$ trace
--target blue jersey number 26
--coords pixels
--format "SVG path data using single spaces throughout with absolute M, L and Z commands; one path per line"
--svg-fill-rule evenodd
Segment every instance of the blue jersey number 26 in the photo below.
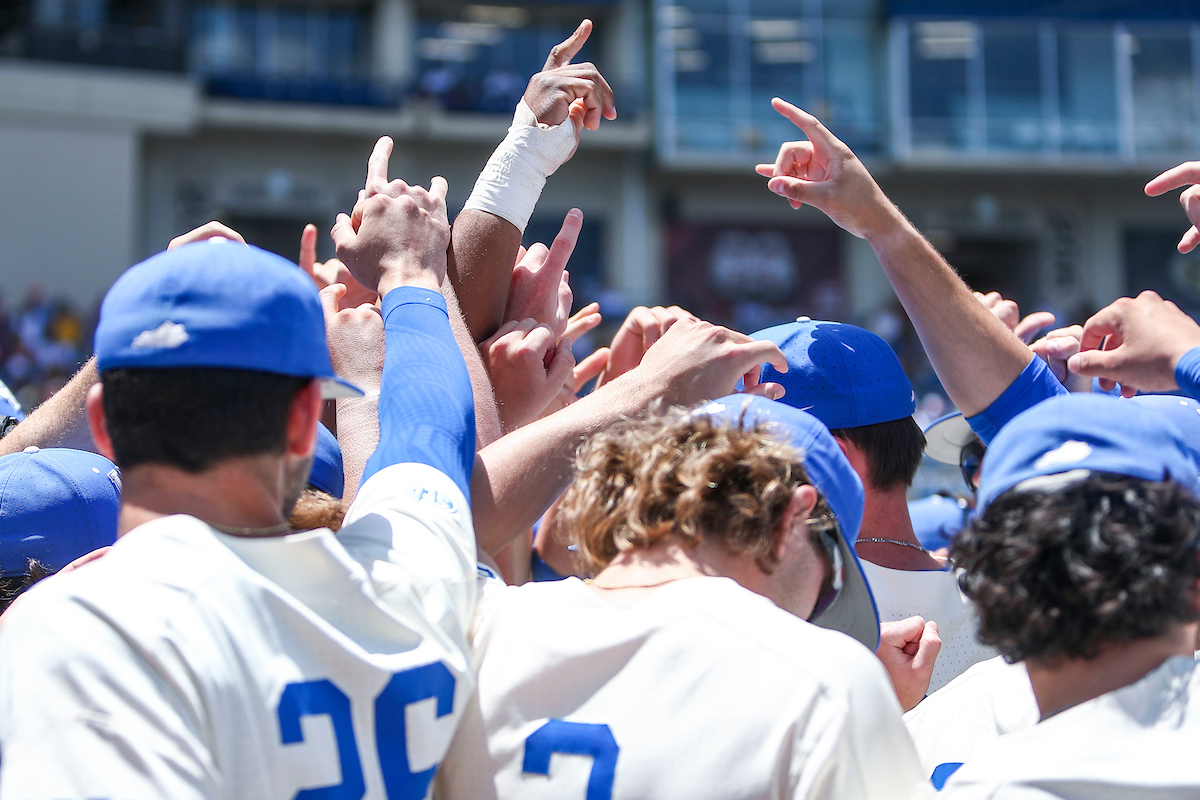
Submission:
M 389 800 L 419 800 L 424 797 L 434 774 L 435 766 L 414 774 L 409 766 L 406 742 L 405 708 L 414 702 L 434 698 L 438 718 L 452 712 L 455 680 L 448 668 L 440 661 L 395 674 L 375 700 L 376 747 Z M 287 684 L 278 705 L 278 717 L 283 745 L 303 741 L 300 719 L 307 716 L 329 715 L 335 735 L 342 775 L 342 784 L 306 789 L 297 792 L 296 800 L 360 800 L 366 791 L 353 724 L 349 697 L 328 679 Z
M 593 763 L 587 787 L 586 800 L 611 800 L 619 747 L 608 725 L 571 722 L 559 719 L 550 719 L 526 739 L 523 769 L 526 773 L 549 775 L 551 755 L 557 753 L 592 756 Z

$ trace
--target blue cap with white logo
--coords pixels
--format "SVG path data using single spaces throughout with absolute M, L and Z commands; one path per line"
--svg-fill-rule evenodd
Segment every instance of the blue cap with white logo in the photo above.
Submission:
M 1177 428 L 1162 415 L 1135 403 L 1103 395 L 1070 394 L 1046 400 L 1019 414 L 993 439 L 983 463 L 978 496 L 979 514 L 1002 493 L 1015 488 L 1022 490 L 1052 490 L 1093 473 L 1110 473 L 1155 482 L 1171 479 L 1200 497 L 1200 479 L 1190 450 Z M 1050 476 L 1056 476 L 1056 480 L 1035 480 Z
M 120 473 L 114 464 L 101 456 L 89 452 L 66 449 L 29 449 L 0 458 L 0 572 L 5 578 L 25 575 L 28 558 L 36 559 L 55 572 L 88 552 L 114 543 L 117 536 L 120 501 Z
M 310 486 L 341 500 L 344 492 L 344 473 L 342 452 L 335 436 L 324 424 L 318 423 L 317 435 L 313 461 L 308 481 Z
M 780 383 L 786 390 L 781 402 L 813 414 L 830 429 L 854 428 L 901 419 L 912 415 L 916 407 L 913 388 L 893 350 L 880 336 L 857 326 L 831 321 L 817 321 L 802 317 L 793 322 L 752 333 L 752 338 L 777 343 L 787 359 L 789 371 L 781 374 L 769 364 L 763 364 L 759 381 Z
M 841 535 L 836 537 L 842 566 L 842 587 L 832 602 L 810 620 L 823 627 L 847 633 L 874 651 L 878 645 L 880 631 L 876 605 L 854 548 L 863 517 L 864 493 L 862 483 L 826 426 L 812 415 L 776 401 L 753 395 L 734 394 L 709 403 L 699 408 L 696 412 L 747 427 L 766 423 L 779 438 L 801 451 L 805 470 L 836 516 Z
M 100 372 L 120 368 L 224 368 L 250 370 L 322 380 L 324 397 L 360 396 L 363 392 L 334 374 L 326 345 L 323 314 L 315 284 L 289 260 L 263 250 L 217 238 L 162 252 L 124 272 L 103 300 L 94 344 Z

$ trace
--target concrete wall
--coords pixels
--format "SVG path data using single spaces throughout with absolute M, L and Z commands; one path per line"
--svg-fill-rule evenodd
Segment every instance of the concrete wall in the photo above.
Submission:
M 138 201 L 138 137 L 130 131 L 90 131 L 0 123 L 0 241 L 3 247 L 2 287 L 8 303 L 18 300 L 31 284 L 40 283 L 56 295 L 65 295 L 86 308 L 134 261 L 136 230 L 141 211 Z

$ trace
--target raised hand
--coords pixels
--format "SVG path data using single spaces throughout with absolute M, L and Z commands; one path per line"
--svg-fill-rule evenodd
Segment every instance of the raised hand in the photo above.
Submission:
M 758 174 L 770 178 L 768 186 L 771 191 L 788 199 L 793 208 L 798 209 L 805 203 L 815 206 L 848 232 L 863 238 L 886 232 L 894 224 L 899 212 L 883 193 L 865 167 L 848 147 L 829 132 L 816 117 L 779 98 L 773 98 L 772 107 L 803 131 L 809 140 L 788 142 L 781 145 L 775 164 L 760 164 L 755 167 Z
M 345 290 L 339 301 L 339 308 L 354 308 L 363 304 L 375 304 L 378 300 L 378 296 L 361 285 L 339 259 L 333 258 L 323 263 L 316 261 L 317 228 L 309 222 L 303 229 L 298 263 L 302 270 L 311 277 L 319 291 L 333 284 L 342 284 Z
M 168 250 L 190 243 L 207 240 L 213 238 L 225 238 L 245 245 L 246 241 L 241 234 L 229 227 L 217 221 L 211 221 L 186 233 L 172 239 L 167 246 Z
M 891 680 L 902 708 L 906 712 L 916 706 L 927 693 L 936 659 L 942 644 L 936 623 L 917 616 L 894 622 L 882 622 L 880 642 L 876 655 L 883 664 Z
M 697 321 L 696 317 L 679 306 L 663 307 L 659 306 L 653 307 L 638 306 L 631 311 L 614 336 L 607 367 L 601 377 L 598 385 L 603 385 L 639 365 L 645 353 L 675 324 L 681 320 Z
M 629 377 L 636 371 L 639 379 L 648 381 L 657 395 L 667 404 L 691 406 L 732 393 L 739 379 L 743 381 L 747 391 L 763 394 L 776 399 L 783 394 L 779 384 L 759 384 L 759 374 L 762 363 L 770 363 L 782 373 L 788 370 L 786 357 L 774 343 L 754 340 L 741 333 L 688 316 L 677 321 L 647 350 L 636 370 L 630 370 Z
M 505 316 L 506 322 L 531 318 L 550 327 L 557 338 L 561 338 L 565 332 L 573 298 L 565 268 L 574 249 L 583 223 L 583 213 L 577 209 L 570 209 L 558 234 L 549 248 L 540 243 L 535 243 L 526 251 L 518 253 L 519 258 L 513 270 Z
M 1138 391 L 1162 392 L 1176 389 L 1175 368 L 1181 357 L 1191 349 L 1200 345 L 1200 326 L 1172 302 L 1164 299 L 1153 291 L 1144 291 L 1135 298 L 1121 298 L 1098 312 L 1085 322 L 1079 352 L 1068 360 L 1068 366 L 1071 371 L 1088 378 L 1100 378 L 1100 386 L 1107 392 L 1119 383 L 1123 394 L 1130 397 Z
M 601 117 L 611 120 L 617 117 L 612 89 L 596 67 L 589 62 L 571 65 L 571 59 L 577 54 L 589 37 L 593 28 L 592 21 L 585 19 L 566 40 L 552 48 L 542 71 L 532 76 L 523 97 L 524 102 L 534 114 L 538 123 L 554 126 L 567 120 L 571 104 L 581 101 L 583 112 L 581 124 L 590 130 L 598 129 Z
M 1149 196 L 1158 196 L 1168 191 L 1185 186 L 1190 186 L 1180 196 L 1180 202 L 1192 226 L 1183 236 L 1177 246 L 1180 253 L 1190 253 L 1200 242 L 1200 205 L 1200 186 L 1192 185 L 1200 182 L 1200 160 L 1184 163 L 1164 172 L 1146 184 L 1144 192 Z
M 369 160 L 366 185 L 353 215 L 361 220 L 358 226 L 353 225 L 351 215 L 339 214 L 331 233 L 340 259 L 361 285 L 383 297 L 390 289 L 403 285 L 419 286 L 439 291 L 446 274 L 446 253 L 450 233 L 445 204 L 447 184 L 444 178 L 433 177 L 429 191 L 400 180 L 388 181 L 388 163 L 393 145 L 391 138 L 386 136 L 379 139 Z
M 569 338 L 558 339 L 550 327 L 531 318 L 506 323 L 494 335 L 478 347 L 491 381 L 504 431 L 511 431 L 534 420 L 558 394 L 571 375 L 575 363 Z
M 346 286 L 335 283 L 320 290 L 320 298 L 324 314 L 327 342 L 334 371 L 370 395 L 379 391 L 385 354 L 383 321 L 379 309 L 372 304 L 362 304 L 356 307 L 345 305 Z

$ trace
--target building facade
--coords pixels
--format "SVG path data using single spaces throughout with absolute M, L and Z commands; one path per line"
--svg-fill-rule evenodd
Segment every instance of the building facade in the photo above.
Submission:
M 189 228 L 215 217 L 242 231 L 250 241 L 294 258 L 304 223 L 328 230 L 336 213 L 352 206 L 373 141 L 384 133 L 398 140 L 391 174 L 424 183 L 435 173 L 448 177 L 452 212 L 466 201 L 475 176 L 503 134 L 528 77 L 584 16 L 597 28 L 582 57 L 596 62 L 617 91 L 618 120 L 586 134 L 575 158 L 550 179 L 526 239 L 548 241 L 572 205 L 585 211 L 584 239 L 570 267 L 578 301 L 601 298 L 612 314 L 633 303 L 679 302 L 704 315 L 751 330 L 800 314 L 861 320 L 904 342 L 890 290 L 869 245 L 837 229 L 810 207 L 794 212 L 752 170 L 798 133 L 769 107 L 776 94 L 808 108 L 861 155 L 886 190 L 971 283 L 1075 320 L 1122 294 L 1153 287 L 1191 310 L 1200 310 L 1200 257 L 1180 257 L 1173 247 L 1186 225 L 1175 198 L 1146 199 L 1141 187 L 1160 170 L 1200 154 L 1200 12 L 1189 2 L 1038 0 L 610 0 L 508 3 L 438 0 L 31 0 L 0 13 L 0 233 L 6 248 L 3 291 L 13 299 L 35 283 L 89 305 L 127 267 Z

